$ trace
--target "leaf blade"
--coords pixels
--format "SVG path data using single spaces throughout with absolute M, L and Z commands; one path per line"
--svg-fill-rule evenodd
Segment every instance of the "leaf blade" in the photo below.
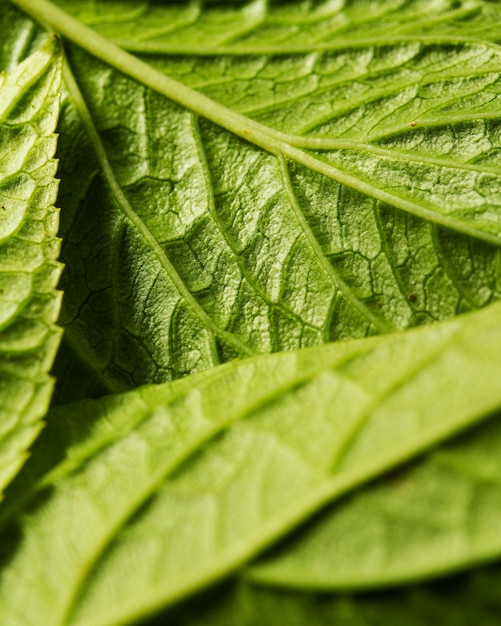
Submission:
M 57 237 L 58 213 L 53 204 L 57 197 L 56 164 L 54 158 L 56 137 L 54 132 L 58 114 L 58 92 L 61 75 L 61 56 L 58 44 L 50 40 L 41 50 L 11 72 L 2 76 L 0 84 L 0 132 L 4 149 L 0 165 L 0 330 L 0 387 L 1 391 L 0 490 L 13 478 L 26 459 L 28 449 L 42 427 L 42 419 L 48 409 L 53 383 L 48 374 L 55 356 L 61 333 L 55 323 L 60 309 L 60 293 L 55 289 L 62 268 L 58 262 L 59 243 Z
M 152 257 L 152 246 L 139 247 L 136 230 L 119 236 L 117 208 L 108 183 L 98 176 L 99 162 L 83 177 L 74 173 L 89 167 L 88 158 L 76 157 L 74 145 L 60 151 L 64 161 L 73 165 L 60 173 L 70 229 L 64 228 L 68 261 L 80 269 L 69 289 L 64 318 L 74 349 L 112 391 L 176 378 L 250 352 L 278 351 L 385 332 L 448 317 L 499 298 L 498 251 L 474 242 L 479 236 L 498 243 L 497 179 L 499 48 L 488 40 L 439 38 L 453 7 L 448 2 L 433 7 L 437 31 L 430 42 L 409 31 L 402 40 L 386 42 L 382 35 L 354 46 L 284 54 L 214 54 L 208 58 L 170 55 L 133 59 L 49 5 L 37 3 L 81 44 L 106 51 L 133 80 L 129 81 L 68 43 L 68 52 L 79 89 L 121 191 L 164 255 L 181 291 L 154 260 L 133 282 L 120 280 L 121 264 L 139 268 L 145 255 Z M 293 29 L 314 37 L 319 22 L 345 18 L 344 36 L 358 26 L 354 8 L 327 6 L 315 17 L 302 9 L 295 14 Z M 222 8 L 209 4 L 200 12 L 191 4 L 181 22 L 201 19 L 207 25 L 207 41 L 217 33 Z M 157 23 L 171 9 L 143 4 L 132 17 L 129 6 L 114 3 L 121 29 L 132 18 L 134 31 L 141 32 L 135 21 L 153 9 Z M 461 262 L 443 252 L 453 238 L 460 247 L 482 249 L 480 263 L 465 259 L 475 275 L 465 280 Z M 256 48 L 273 20 L 290 25 L 290 11 L 271 4 L 252 40 Z M 398 16 L 423 18 L 422 8 L 397 5 L 380 8 L 395 28 Z M 60 132 L 83 139 L 68 102 Z M 95 238 L 83 237 L 90 219 L 107 234 L 98 246 Z M 259 4 L 239 4 L 235 11 L 252 19 Z M 144 83 L 183 104 L 182 109 L 155 96 Z M 471 234 L 462 240 L 435 222 L 457 227 Z M 191 319 L 189 300 L 197 306 L 206 322 Z M 461 9 L 483 16 L 485 7 L 466 3 Z M 419 261 L 414 264 L 409 243 L 415 232 Z M 96 257 L 102 259 L 107 275 L 95 278 Z M 425 217 L 416 221 L 381 200 Z M 95 13 L 86 3 L 78 4 L 82 19 Z M 98 202 L 108 207 L 106 215 L 96 216 Z M 374 26 L 375 15 L 366 19 L 361 29 Z M 167 295 L 169 306 L 162 310 L 160 292 Z M 142 310 L 131 310 L 130 299 L 141 303 Z M 105 14 L 102 22 L 113 29 L 113 19 Z M 489 265 L 489 277 L 479 267 Z M 365 168 L 356 165 L 362 155 Z
M 74 408 L 78 421 L 85 423 L 79 411 L 103 411 L 105 431 L 118 433 L 119 439 L 109 447 L 89 449 L 47 480 L 54 494 L 37 511 L 22 513 L 17 524 L 27 521 L 25 543 L 5 573 L 0 599 L 14 620 L 16 603 L 25 606 L 24 590 L 15 583 L 28 566 L 36 579 L 32 551 L 49 550 L 58 564 L 39 591 L 36 584 L 30 588 L 30 602 L 38 618 L 44 614 L 51 623 L 106 624 L 130 623 L 226 575 L 316 511 L 320 506 L 483 418 L 500 405 L 497 345 L 499 338 L 498 306 L 444 325 L 388 337 L 322 347 L 307 351 L 252 359 L 199 374 L 196 380 L 184 379 L 170 386 L 152 387 Z M 123 430 L 112 427 L 127 405 L 134 414 L 134 394 L 147 414 L 144 424 L 135 419 Z M 41 527 L 54 528 L 57 519 L 64 527 L 63 535 L 71 538 L 71 551 L 56 539 L 57 546 Z M 432 416 L 414 405 L 424 391 L 435 408 Z M 390 380 L 379 382 L 379 389 L 370 389 L 374 374 L 386 365 Z M 463 383 L 445 375 L 453 364 L 463 375 Z M 392 447 L 380 447 L 392 427 Z M 171 436 L 173 428 L 189 434 L 188 439 Z M 60 410 L 56 428 L 70 415 Z M 229 428 L 223 437 L 213 438 L 221 428 Z M 185 463 L 203 443 L 201 453 Z M 177 400 L 170 390 L 180 389 Z M 407 417 L 396 424 L 399 414 Z M 342 408 L 331 413 L 327 407 Z

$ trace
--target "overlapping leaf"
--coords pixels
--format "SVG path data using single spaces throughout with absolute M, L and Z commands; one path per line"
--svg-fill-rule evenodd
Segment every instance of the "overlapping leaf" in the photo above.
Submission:
M 164 386 L 153 386 L 56 411 L 23 476 L 15 484 L 4 517 L 12 521 L 3 531 L 3 546 L 10 550 L 9 538 L 16 547 L 0 585 L 0 606 L 11 625 L 30 623 L 105 625 L 129 623 L 230 573 L 331 500 L 489 416 L 501 403 L 499 348 L 501 344 L 498 305 L 447 324 L 383 338 L 344 343 L 242 361 Z M 501 550 L 492 532 L 489 536 L 493 554 Z M 475 538 L 483 550 L 484 540 L 480 534 Z
M 53 206 L 57 195 L 56 163 L 53 158 L 56 146 L 55 128 L 58 116 L 61 73 L 61 57 L 58 44 L 53 40 L 11 72 L 0 74 L 0 493 L 22 464 L 28 449 L 41 427 L 43 418 L 48 408 L 53 382 L 48 376 L 59 341 L 60 331 L 55 325 L 60 305 L 60 295 L 55 288 L 61 271 L 58 263 L 59 241 L 56 237 L 59 213 Z

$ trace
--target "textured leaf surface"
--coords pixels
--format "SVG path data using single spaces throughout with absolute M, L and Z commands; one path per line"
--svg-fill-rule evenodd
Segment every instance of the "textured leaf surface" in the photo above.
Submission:
M 63 315 L 71 357 L 96 373 L 101 382 L 112 391 L 177 378 L 238 356 L 286 350 L 403 329 L 484 306 L 499 296 L 500 189 L 499 138 L 501 54 L 493 40 L 500 9 L 480 2 L 398 2 L 228 3 L 109 3 L 75 2 L 63 7 L 98 31 L 143 56 L 144 64 L 116 54 L 116 50 L 43 2 L 17 1 L 93 52 L 97 59 L 68 42 L 70 74 L 60 127 L 61 189 L 67 297 Z M 18 15 L 19 31 L 27 42 L 35 35 L 33 24 Z M 121 65 L 119 73 L 102 59 Z
M 53 205 L 57 196 L 56 162 L 53 158 L 56 147 L 55 127 L 58 117 L 62 59 L 58 43 L 52 39 L 37 53 L 9 73 L 0 73 L 0 492 L 13 477 L 25 459 L 27 450 L 41 428 L 41 419 L 47 411 L 53 384 L 49 375 L 61 332 L 54 326 L 60 307 L 60 295 L 55 289 L 61 268 L 57 262 L 59 243 L 57 238 L 58 212 Z
M 252 359 L 228 365 L 168 385 L 154 386 L 58 410 L 51 415 L 49 429 L 38 442 L 31 461 L 14 485 L 4 513 L 3 558 L 16 546 L 0 585 L 0 604 L 11 625 L 35 623 L 105 625 L 128 623 L 160 607 L 167 605 L 230 573 L 331 500 L 427 450 L 431 446 L 484 419 L 501 405 L 499 349 L 501 345 L 498 305 L 446 324 L 401 334 Z

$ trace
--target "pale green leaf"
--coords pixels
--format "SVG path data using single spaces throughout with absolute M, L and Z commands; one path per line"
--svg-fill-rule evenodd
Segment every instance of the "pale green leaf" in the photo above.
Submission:
M 484 306 L 499 297 L 501 171 L 499 167 L 501 52 L 492 35 L 501 22 L 498 8 L 478 1 L 344 2 L 131 3 L 125 0 L 97 4 L 81 0 L 61 6 L 102 34 L 97 34 L 46 1 L 18 0 L 17 4 L 65 35 L 69 64 L 60 133 L 63 257 L 67 267 L 63 318 L 69 347 L 63 361 L 92 371 L 110 391 L 174 379 L 234 358 L 383 333 L 448 318 Z M 33 23 L 18 14 L 7 17 L 24 43 L 37 35 Z M 124 52 L 112 40 L 142 55 L 143 61 Z
M 171 384 L 145 387 L 123 394 L 59 409 L 51 414 L 49 428 L 35 448 L 33 459 L 13 487 L 4 512 L 3 544 L 7 563 L 0 586 L 0 605 L 10 626 L 44 623 L 95 626 L 130 623 L 229 574 L 319 510 L 324 505 L 459 432 L 482 421 L 501 406 L 499 351 L 501 347 L 500 306 L 494 305 L 480 312 L 416 331 L 235 362 Z
M 27 450 L 42 427 L 42 420 L 48 408 L 53 382 L 48 374 L 54 359 L 61 332 L 55 325 L 60 306 L 60 293 L 55 289 L 60 273 L 58 261 L 59 241 L 56 237 L 58 225 L 58 211 L 53 205 L 57 197 L 56 162 L 53 157 L 56 147 L 55 127 L 58 119 L 62 56 L 58 42 L 50 40 L 43 48 L 10 72 L 0 74 L 0 493 L 16 473 L 26 458 Z

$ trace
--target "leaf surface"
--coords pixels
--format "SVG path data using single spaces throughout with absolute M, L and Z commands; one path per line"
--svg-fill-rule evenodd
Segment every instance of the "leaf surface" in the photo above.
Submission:
M 58 43 L 52 39 L 42 49 L 10 72 L 0 74 L 0 492 L 16 473 L 26 458 L 27 450 L 42 427 L 42 420 L 48 408 L 53 383 L 48 374 L 54 359 L 61 332 L 55 325 L 60 306 L 60 293 L 55 289 L 60 273 L 60 265 L 57 261 L 60 241 L 56 238 L 58 223 L 58 211 L 53 205 L 57 197 L 56 162 L 53 158 L 56 146 L 55 128 L 58 117 L 62 59 Z
M 59 127 L 66 297 L 62 319 L 68 333 L 55 370 L 61 379 L 56 402 L 133 388 L 128 392 L 56 409 L 0 508 L 0 613 L 9 626 L 107 626 L 134 623 L 226 577 L 245 575 L 276 585 L 329 590 L 325 597 L 266 589 L 234 580 L 238 598 L 230 595 L 208 616 L 214 623 L 253 624 L 275 619 L 281 597 L 285 621 L 306 623 L 308 610 L 324 623 L 451 623 L 472 617 L 489 624 L 500 602 L 483 603 L 486 585 L 465 583 L 466 617 L 427 588 L 414 586 L 391 597 L 331 595 L 330 590 L 383 587 L 468 568 L 500 556 L 497 444 L 500 403 L 500 232 L 500 12 L 497 3 L 467 0 L 263 2 L 172 2 L 92 1 L 0 0 L 0 64 L 8 69 L 30 54 L 47 37 L 38 23 L 63 35 L 67 59 Z M 322 546 L 344 536 L 334 561 Z M 484 309 L 419 331 L 409 328 Z M 497 579 L 494 570 L 485 576 L 495 592 Z
M 89 30 L 50 3 L 21 0 L 18 4 L 66 35 L 70 68 L 60 129 L 61 189 L 67 296 L 62 319 L 73 359 L 80 360 L 110 391 L 178 378 L 237 357 L 293 349 L 403 329 L 485 306 L 499 296 L 500 173 L 499 168 L 499 88 L 501 57 L 491 26 L 500 21 L 497 7 L 478 2 L 370 3 L 317 2 L 308 7 L 295 3 L 173 4 L 114 2 L 98 9 L 88 1 L 63 6 L 102 34 Z M 119 43 L 142 55 L 142 62 L 109 42 L 121 34 Z M 483 35 L 479 27 L 488 17 L 490 26 Z M 93 53 L 93 58 L 71 41 Z
M 405 333 L 258 358 L 230 364 L 166 385 L 145 387 L 132 392 L 59 409 L 51 415 L 49 428 L 36 445 L 33 458 L 14 485 L 4 516 L 3 546 L 6 560 L 13 545 L 17 545 L 0 584 L 0 605 L 11 624 L 76 624 L 94 626 L 128 623 L 185 597 L 235 570 L 271 543 L 279 539 L 327 503 L 489 416 L 501 405 L 499 349 L 501 341 L 498 305 L 449 323 Z

